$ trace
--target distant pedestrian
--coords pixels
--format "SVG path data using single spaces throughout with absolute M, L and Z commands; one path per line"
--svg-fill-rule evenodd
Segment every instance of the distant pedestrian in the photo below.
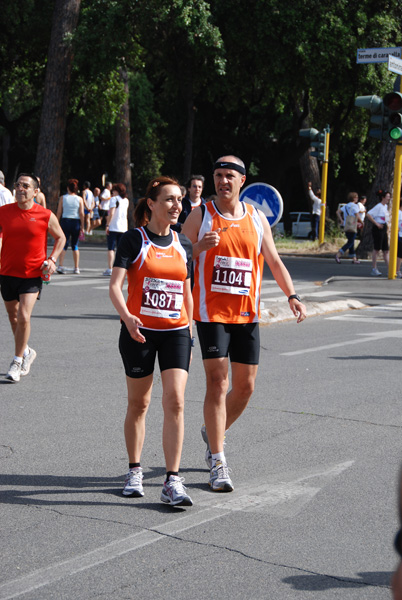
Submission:
M 375 194 L 380 198 L 380 202 L 367 212 L 367 218 L 373 225 L 372 232 L 374 247 L 372 254 L 372 267 L 371 276 L 381 276 L 382 274 L 377 268 L 377 261 L 380 250 L 382 252 L 385 263 L 388 265 L 389 261 L 388 224 L 389 220 L 389 212 L 388 207 L 391 197 L 390 193 L 388 191 L 378 190 Z
M 44 271 L 48 274 L 54 273 L 57 259 L 65 242 L 65 237 L 55 215 L 49 210 L 35 203 L 34 200 L 39 190 L 39 183 L 34 175 L 21 173 L 15 183 L 16 203 L 11 203 L 0 207 L 0 229 L 3 234 L 2 260 L 0 272 L 1 293 L 14 337 L 15 347 L 15 354 L 6 377 L 10 382 L 17 383 L 21 376 L 27 375 L 36 356 L 36 351 L 28 346 L 31 328 L 31 315 L 36 301 L 40 296 Z M 47 239 L 49 233 L 54 239 L 52 254 L 47 257 Z
M 319 227 L 321 212 L 321 190 L 322 189 L 318 188 L 315 195 L 312 189 L 312 183 L 308 181 L 308 191 L 310 199 L 312 203 L 311 214 L 312 240 L 315 241 L 319 236 Z
M 5 181 L 4 174 L 1 170 L 0 172 L 0 207 L 6 205 L 6 204 L 10 204 L 15 202 L 14 196 L 12 195 L 11 191 L 6 188 L 4 184 Z M 0 230 L 0 253 L 1 255 L 2 239 L 2 233 Z
M 46 198 L 44 193 L 39 189 L 38 193 L 35 199 L 35 202 L 40 205 L 46 208 Z M 39 185 L 41 185 L 41 181 L 38 175 L 36 177 L 39 183 Z
M 358 223 L 362 223 L 359 215 L 358 198 L 358 194 L 355 192 L 350 192 L 347 197 L 347 204 L 337 211 L 337 216 L 342 222 L 347 241 L 341 249 L 335 254 L 335 260 L 339 265 L 341 261 L 340 259 L 347 250 L 349 251 L 349 257 L 353 259 L 353 264 L 360 264 L 360 261 L 356 257 L 354 246 L 354 244 L 357 234 Z
M 206 204 L 202 195 L 205 179 L 203 175 L 191 175 L 186 186 L 186 194 L 182 200 L 182 210 L 179 217 L 177 225 L 173 229 L 181 232 L 181 226 L 193 210 L 202 204 Z
M 112 275 L 112 268 L 115 255 L 115 251 L 121 238 L 128 228 L 128 215 L 129 201 L 126 197 L 126 186 L 122 183 L 117 183 L 112 185 L 112 194 L 106 228 L 108 253 L 108 268 L 104 271 L 103 275 L 108 276 Z
M 100 202 L 100 195 L 101 191 L 99 187 L 95 187 L 93 191 L 94 197 L 94 206 L 91 217 L 91 224 L 90 235 L 92 235 L 93 230 L 100 226 L 102 220 L 100 216 L 99 210 Z
M 101 193 L 100 198 L 100 208 L 99 212 L 102 220 L 102 225 L 106 226 L 107 219 L 109 211 L 110 206 L 111 192 L 113 183 L 109 181 L 105 183 L 105 187 Z
M 84 233 L 84 207 L 83 200 L 78 194 L 78 179 L 68 179 L 67 188 L 68 193 L 60 197 L 57 210 L 57 218 L 60 222 L 61 227 L 66 237 L 66 240 L 64 248 L 60 255 L 59 264 L 57 269 L 57 273 L 62 274 L 66 273 L 64 266 L 64 260 L 66 252 L 68 248 L 70 237 L 74 264 L 74 274 L 80 274 L 79 263 L 79 252 L 78 245 L 80 233 Z
M 83 189 L 82 196 L 84 204 L 84 208 L 85 222 L 84 228 L 85 234 L 90 235 L 91 225 L 91 216 L 94 205 L 94 197 L 93 193 L 90 188 L 92 184 L 88 181 L 83 182 Z

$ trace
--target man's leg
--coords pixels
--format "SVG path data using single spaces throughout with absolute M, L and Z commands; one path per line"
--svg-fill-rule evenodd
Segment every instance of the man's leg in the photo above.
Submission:
M 15 344 L 15 356 L 22 358 L 25 348 L 27 347 L 30 335 L 30 321 L 33 308 L 38 297 L 38 292 L 32 293 L 20 294 L 20 300 L 9 301 L 5 301 L 5 305 L 14 336 Z
M 257 375 L 258 365 L 252 365 L 232 362 L 231 366 L 232 370 L 232 387 L 226 398 L 226 431 L 235 422 L 246 408 L 254 390 L 256 375 Z
M 221 358 L 205 359 L 203 362 L 206 375 L 206 393 L 204 403 L 204 418 L 208 436 L 209 445 L 212 455 L 223 451 L 223 444 L 226 426 L 227 417 L 226 412 L 226 398 L 229 385 L 228 368 L 228 358 L 222 357 Z

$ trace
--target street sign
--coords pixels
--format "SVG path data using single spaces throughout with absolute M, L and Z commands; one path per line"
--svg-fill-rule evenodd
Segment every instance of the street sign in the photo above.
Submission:
M 240 201 L 244 201 L 261 210 L 266 215 L 271 227 L 275 225 L 280 219 L 283 213 L 283 201 L 279 192 L 272 186 L 268 184 L 259 182 L 248 185 L 242 192 L 240 196 Z
M 396 47 L 392 48 L 377 48 L 357 49 L 357 63 L 384 63 L 388 62 L 388 58 L 390 55 L 401 59 L 401 47 Z
M 402 60 L 393 56 L 390 55 L 388 58 L 388 70 L 395 73 L 399 75 L 402 75 Z

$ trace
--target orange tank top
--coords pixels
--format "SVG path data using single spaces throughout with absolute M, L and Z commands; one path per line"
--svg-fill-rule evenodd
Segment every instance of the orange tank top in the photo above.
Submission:
M 127 271 L 128 287 L 128 293 L 127 306 L 130 313 L 138 316 L 141 320 L 145 329 L 158 330 L 172 330 L 185 328 L 189 326 L 188 318 L 184 303 L 184 283 L 187 277 L 187 254 L 180 242 L 177 232 L 172 231 L 172 243 L 166 247 L 160 247 L 149 239 L 143 227 L 138 228 L 142 238 L 142 243 L 140 252 Z
M 221 228 L 220 239 L 218 246 L 200 254 L 195 260 L 195 280 L 193 292 L 194 306 L 194 319 L 201 322 L 244 323 L 258 322 L 260 314 L 260 293 L 264 259 L 261 250 L 263 235 L 263 228 L 260 217 L 255 208 L 243 202 L 244 212 L 241 218 L 227 218 L 220 214 L 213 201 L 205 204 L 205 211 L 198 237 L 199 241 L 208 232 Z

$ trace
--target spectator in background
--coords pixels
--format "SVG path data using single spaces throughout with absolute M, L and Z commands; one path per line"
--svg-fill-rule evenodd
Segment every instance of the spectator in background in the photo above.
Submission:
M 107 218 L 109 212 L 111 195 L 112 186 L 112 182 L 106 182 L 105 187 L 100 196 L 100 209 L 99 211 L 102 222 L 106 227 Z
M 84 231 L 86 235 L 91 235 L 91 216 L 94 205 L 94 198 L 93 193 L 90 189 L 91 185 L 89 181 L 85 181 L 83 184 L 83 189 L 82 196 L 84 204 L 84 212 L 85 218 Z
M 5 184 L 5 179 L 4 174 L 1 170 L 0 173 L 0 206 L 1 206 L 15 202 L 14 196 L 13 195 L 9 189 L 5 187 L 4 182 Z
M 391 197 L 390 193 L 388 191 L 378 190 L 375 194 L 380 198 L 380 202 L 374 206 L 371 210 L 367 212 L 367 218 L 373 225 L 372 232 L 374 247 L 372 254 L 372 267 L 371 276 L 381 276 L 382 274 L 377 268 L 377 262 L 379 251 L 383 252 L 384 260 L 388 266 L 389 258 L 388 231 L 389 214 L 388 207 Z
M 312 203 L 312 207 L 311 209 L 312 213 L 311 218 L 312 236 L 312 240 L 315 241 L 319 236 L 319 227 L 321 212 L 321 190 L 322 189 L 318 188 L 315 195 L 312 189 L 312 183 L 308 181 L 308 191 L 310 199 Z
M 43 192 L 39 189 L 38 193 L 35 199 L 35 202 L 40 205 L 46 208 L 46 198 Z M 37 181 L 38 179 L 39 185 L 41 185 L 41 181 L 39 177 L 40 176 L 36 176 Z
M 4 174 L 1 170 L 0 173 L 0 207 L 6 205 L 6 204 L 10 204 L 15 202 L 14 196 L 12 194 L 10 190 L 4 186 L 5 178 L 4 179 Z M 1 253 L 2 239 L 3 235 L 1 231 L 0 232 L 0 251 Z
M 93 192 L 94 196 L 94 207 L 92 212 L 91 221 L 91 226 L 90 235 L 92 235 L 93 230 L 100 226 L 102 220 L 100 216 L 99 210 L 100 202 L 100 195 L 101 191 L 99 187 L 95 187 Z
M 193 209 L 205 203 L 205 201 L 202 196 L 205 179 L 203 175 L 191 175 L 189 180 L 186 186 L 187 192 L 185 196 L 182 200 L 182 210 L 179 217 L 177 225 L 171 228 L 181 232 L 181 226 L 185 221 Z
M 126 197 L 126 186 L 122 183 L 117 183 L 112 185 L 112 194 L 106 228 L 108 252 L 108 267 L 103 274 L 105 276 L 111 276 L 115 253 L 115 251 L 123 234 L 128 230 L 128 213 L 129 201 Z
M 365 206 L 367 201 L 367 197 L 365 196 L 361 196 L 359 201 L 357 205 L 358 205 L 359 211 L 359 217 L 362 223 L 358 225 L 358 230 L 363 228 L 365 216 L 367 211 Z
M 335 254 L 335 260 L 339 265 L 341 261 L 340 259 L 347 250 L 349 250 L 349 255 L 353 260 L 353 264 L 360 264 L 360 261 L 356 257 L 354 246 L 355 239 L 356 239 L 358 224 L 363 222 L 359 218 L 358 194 L 354 192 L 350 192 L 347 197 L 347 203 L 337 211 L 337 216 L 344 226 L 344 232 L 347 238 L 347 241 L 341 249 Z
M 78 241 L 80 233 L 84 231 L 84 208 L 83 199 L 78 194 L 78 179 L 68 179 L 67 188 L 68 193 L 60 197 L 57 210 L 57 218 L 60 222 L 61 227 L 66 237 L 64 248 L 60 255 L 57 273 L 62 274 L 67 273 L 63 265 L 66 252 L 68 248 L 70 237 L 73 255 L 74 265 L 74 273 L 79 275 L 79 258 Z

